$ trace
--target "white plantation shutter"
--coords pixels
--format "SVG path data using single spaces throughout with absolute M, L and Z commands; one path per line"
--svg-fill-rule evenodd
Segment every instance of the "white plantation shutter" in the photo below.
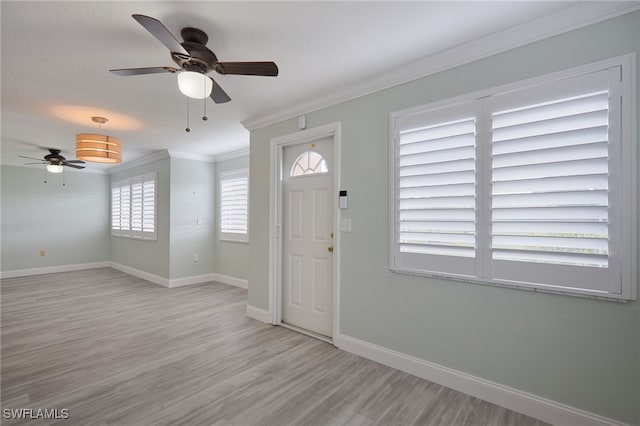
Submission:
M 113 187 L 111 190 L 111 230 L 121 230 L 121 187 Z
M 583 288 L 606 291 L 610 285 L 609 215 L 610 185 L 609 161 L 611 143 L 609 135 L 610 108 L 609 71 L 601 71 L 572 79 L 496 97 L 491 102 L 492 141 L 491 146 L 492 189 L 491 194 L 491 237 L 493 278 L 533 282 L 547 285 Z
M 142 182 L 136 182 L 131 184 L 131 230 L 140 232 L 142 229 L 143 200 Z
M 142 232 L 156 233 L 155 232 L 156 200 L 155 201 L 156 187 L 156 179 L 149 179 L 143 182 L 143 202 L 142 225 Z
M 112 186 L 112 235 L 152 240 L 156 240 L 157 236 L 155 224 L 156 220 L 156 195 L 157 173 L 141 176 L 118 182 Z
M 241 171 L 220 174 L 220 233 L 222 239 L 228 239 L 246 241 L 248 233 L 248 174 L 246 170 Z
M 540 79 L 532 86 L 514 85 L 495 93 L 452 103 L 441 102 L 439 108 L 419 108 L 392 114 L 392 234 L 391 267 L 393 271 L 417 273 L 546 290 L 630 299 L 634 298 L 635 248 L 634 215 L 626 211 L 635 208 L 635 154 L 631 132 L 631 85 L 623 80 L 625 62 L 558 78 Z
M 448 110 L 406 117 L 397 122 L 397 190 L 396 259 L 405 267 L 412 269 L 428 268 L 432 270 L 467 275 L 473 275 L 476 254 L 475 233 L 476 184 L 475 171 L 476 118 L 471 108 L 459 107 L 451 114 Z
M 130 185 L 122 185 L 119 183 L 112 187 L 111 212 L 112 231 L 126 231 L 130 229 Z M 119 235 L 119 232 L 113 232 L 114 234 Z

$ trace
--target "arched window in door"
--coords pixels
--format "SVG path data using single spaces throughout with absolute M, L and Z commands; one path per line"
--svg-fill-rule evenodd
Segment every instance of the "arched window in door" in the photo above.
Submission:
M 296 177 L 315 174 L 328 173 L 328 168 L 325 159 L 318 153 L 314 151 L 305 151 L 297 157 L 292 166 L 290 173 L 290 177 Z

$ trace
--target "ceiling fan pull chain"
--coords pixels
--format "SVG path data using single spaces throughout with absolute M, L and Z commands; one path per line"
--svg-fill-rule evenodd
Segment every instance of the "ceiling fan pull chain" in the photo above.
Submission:
M 47 170 L 45 167 L 44 172 L 44 182 L 46 185 L 47 181 Z
M 204 73 L 203 76 L 203 81 L 204 81 L 202 85 L 203 89 L 203 97 L 204 113 L 202 117 L 203 122 L 208 120 L 208 118 L 206 112 L 206 101 L 209 94 L 207 91 L 206 79 L 208 78 Z
M 66 173 L 63 173 L 63 183 L 62 185 L 63 187 L 66 186 Z
M 187 133 L 191 131 L 190 127 L 189 126 L 189 99 L 187 96 L 187 126 L 185 130 Z
M 207 99 L 205 98 L 203 99 L 204 107 L 204 114 L 202 118 L 203 121 L 207 121 L 208 119 L 207 115 L 206 110 Z

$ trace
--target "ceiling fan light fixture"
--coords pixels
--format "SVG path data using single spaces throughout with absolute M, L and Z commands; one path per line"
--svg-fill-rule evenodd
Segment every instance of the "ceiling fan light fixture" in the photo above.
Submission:
M 114 137 L 98 134 L 81 133 L 76 135 L 76 158 L 84 161 L 100 163 L 121 163 L 122 159 L 121 148 L 121 143 L 119 139 Z
M 48 164 L 46 167 L 47 171 L 50 173 L 62 173 L 63 171 L 63 166 L 58 164 Z
M 178 74 L 178 86 L 181 93 L 188 97 L 196 99 L 203 99 L 210 96 L 213 88 L 212 80 L 204 74 L 192 71 L 184 71 Z

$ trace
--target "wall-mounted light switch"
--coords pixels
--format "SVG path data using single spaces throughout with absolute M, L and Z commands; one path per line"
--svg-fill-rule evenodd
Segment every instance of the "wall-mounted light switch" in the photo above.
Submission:
M 340 220 L 340 231 L 345 232 L 351 232 L 351 219 L 347 219 L 343 218 L 341 219 Z
M 193 262 L 198 262 L 199 260 L 199 256 L 198 254 L 194 254 L 193 257 Z

